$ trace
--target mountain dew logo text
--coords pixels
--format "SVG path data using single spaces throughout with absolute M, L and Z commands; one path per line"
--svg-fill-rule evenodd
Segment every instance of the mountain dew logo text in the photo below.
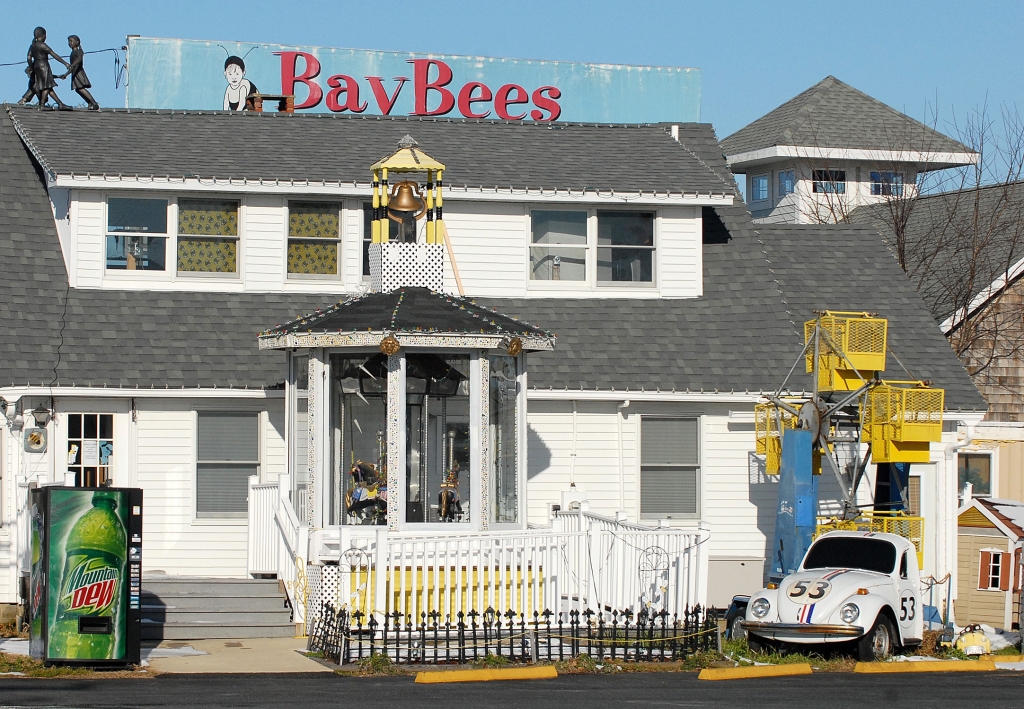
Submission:
M 62 602 L 66 604 L 68 610 L 90 610 L 97 612 L 105 609 L 112 605 L 117 591 L 120 572 L 117 568 L 108 565 L 101 559 L 86 559 L 73 569 L 65 586 L 65 592 Z

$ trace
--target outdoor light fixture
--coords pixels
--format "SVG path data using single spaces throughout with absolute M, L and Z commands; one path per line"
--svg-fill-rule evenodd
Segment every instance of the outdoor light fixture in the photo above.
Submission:
M 52 418 L 50 410 L 41 405 L 31 412 L 37 426 L 41 427 L 45 427 Z

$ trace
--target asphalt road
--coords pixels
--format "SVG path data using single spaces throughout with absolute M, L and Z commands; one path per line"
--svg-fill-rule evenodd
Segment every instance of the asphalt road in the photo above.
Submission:
M 821 674 L 799 677 L 713 682 L 699 681 L 693 672 L 604 676 L 564 676 L 554 680 L 433 685 L 414 685 L 412 677 L 356 678 L 331 675 L 167 675 L 153 679 L 95 680 L 50 680 L 0 679 L 0 707 L 30 706 L 35 707 L 315 707 L 355 706 L 364 709 L 411 707 L 416 709 L 478 707 L 521 709 L 597 709 L 601 707 L 782 707 L 786 709 L 831 709 L 835 707 L 895 707 L 902 709 L 954 706 L 1024 708 L 1024 673 L 889 674 L 885 675 Z

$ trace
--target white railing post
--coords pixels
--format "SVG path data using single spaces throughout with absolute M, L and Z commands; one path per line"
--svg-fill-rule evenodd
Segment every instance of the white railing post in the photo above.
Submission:
M 695 536 L 696 565 L 697 569 L 694 581 L 694 586 L 696 598 L 695 602 L 704 607 L 707 602 L 707 592 L 709 560 L 708 546 L 707 542 L 710 538 L 711 532 L 710 524 L 702 520 L 699 525 L 699 531 Z
M 247 575 L 251 577 L 257 566 L 256 556 L 257 557 L 259 542 L 258 535 L 262 533 L 259 526 L 257 506 L 262 500 L 258 500 L 254 489 L 258 481 L 258 476 L 250 476 L 247 480 Z
M 368 594 L 373 600 L 373 606 L 367 611 L 379 616 L 378 621 L 383 623 L 383 616 L 387 611 L 387 587 L 389 579 L 392 575 L 389 561 L 390 553 L 387 527 L 380 526 L 376 530 L 376 540 L 372 581 L 372 595 Z

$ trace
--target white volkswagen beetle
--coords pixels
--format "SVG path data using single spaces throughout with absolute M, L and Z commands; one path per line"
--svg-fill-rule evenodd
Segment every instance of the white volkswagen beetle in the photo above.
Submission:
M 809 548 L 798 570 L 783 579 L 775 588 L 773 584 L 751 596 L 742 625 L 752 651 L 768 646 L 850 643 L 855 645 L 858 659 L 862 661 L 886 658 L 899 647 L 912 647 L 921 644 L 923 625 L 916 548 L 907 540 L 894 534 L 859 532 L 830 532 L 817 539 Z

